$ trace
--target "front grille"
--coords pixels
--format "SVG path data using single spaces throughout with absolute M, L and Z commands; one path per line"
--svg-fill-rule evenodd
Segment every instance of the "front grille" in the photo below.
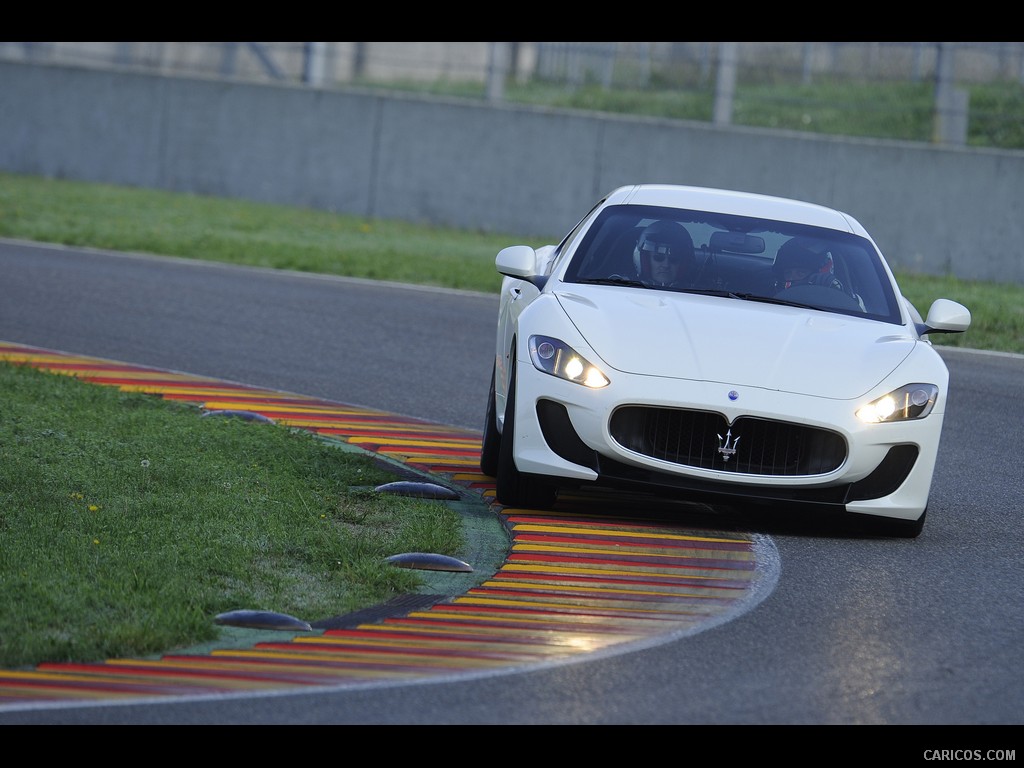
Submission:
M 842 436 L 834 432 L 791 423 L 742 416 L 730 425 L 720 413 L 642 406 L 629 406 L 618 409 L 612 416 L 610 427 L 612 437 L 626 449 L 657 459 L 686 466 L 730 472 L 767 476 L 807 476 L 830 472 L 842 465 L 846 456 L 846 443 Z M 736 449 L 727 459 L 723 449 Z

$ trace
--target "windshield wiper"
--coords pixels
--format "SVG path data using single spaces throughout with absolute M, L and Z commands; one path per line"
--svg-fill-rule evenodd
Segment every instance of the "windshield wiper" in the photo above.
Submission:
M 679 292 L 693 294 L 731 298 L 742 300 L 773 302 L 773 299 L 756 294 L 745 292 L 739 292 L 722 289 L 712 289 L 680 288 L 682 289 L 675 289 Z
M 747 293 L 740 294 L 729 294 L 742 300 L 803 308 L 827 311 L 829 311 L 820 306 L 790 300 Z
M 685 289 L 681 292 L 703 295 L 717 296 L 755 302 L 815 309 L 822 309 L 813 305 L 747 292 L 740 292 L 717 289 Z
M 581 279 L 577 282 L 584 284 L 609 285 L 649 288 L 651 287 L 640 281 L 620 276 L 612 276 L 614 277 Z
M 663 290 L 674 292 L 731 298 L 739 300 L 821 310 L 821 307 L 793 301 L 746 292 L 739 292 L 720 289 L 709 289 L 677 288 L 665 286 L 652 286 L 637 280 L 619 276 L 612 277 L 582 279 L 575 281 L 582 284 L 611 285 Z

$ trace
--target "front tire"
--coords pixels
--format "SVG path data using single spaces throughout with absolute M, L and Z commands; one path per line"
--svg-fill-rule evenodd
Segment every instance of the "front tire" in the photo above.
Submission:
M 496 497 L 499 503 L 506 506 L 540 509 L 550 509 L 555 503 L 557 496 L 557 489 L 555 485 L 540 476 L 521 472 L 516 467 L 513 454 L 515 434 L 516 365 L 513 364 L 510 379 L 502 434 L 500 444 L 496 477 Z
M 485 418 L 481 448 L 480 467 L 482 473 L 490 477 L 496 477 L 498 473 L 499 458 L 501 443 L 501 435 L 497 428 L 496 415 L 496 398 L 495 394 L 496 366 L 492 370 L 492 374 Z

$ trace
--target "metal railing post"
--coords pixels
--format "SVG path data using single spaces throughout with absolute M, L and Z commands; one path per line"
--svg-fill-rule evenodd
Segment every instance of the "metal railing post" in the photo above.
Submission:
M 729 125 L 731 122 L 737 75 L 738 43 L 734 42 L 721 42 L 719 49 L 720 53 L 719 57 L 713 113 L 713 121 L 715 125 Z

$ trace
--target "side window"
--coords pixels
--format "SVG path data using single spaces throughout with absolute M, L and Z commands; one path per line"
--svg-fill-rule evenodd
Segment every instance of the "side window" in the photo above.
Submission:
M 887 284 L 880 280 L 874 261 L 865 249 L 857 248 L 848 248 L 843 251 L 843 262 L 846 270 L 847 284 L 852 291 L 856 293 L 864 303 L 864 311 L 870 315 L 886 315 L 891 313 L 890 304 L 886 295 L 885 288 Z
M 581 230 L 593 216 L 598 208 L 603 204 L 604 199 L 595 204 L 592 208 L 573 228 L 560 242 L 554 250 L 543 273 L 549 275 L 553 272 L 564 256 L 569 245 L 574 241 Z
M 639 229 L 634 228 L 638 217 L 634 214 L 608 208 L 602 215 L 601 220 L 595 223 L 587 232 L 584 239 L 574 251 L 576 260 L 566 273 L 566 278 L 571 282 L 580 279 L 605 279 L 616 275 L 627 277 L 633 274 L 632 255 Z

